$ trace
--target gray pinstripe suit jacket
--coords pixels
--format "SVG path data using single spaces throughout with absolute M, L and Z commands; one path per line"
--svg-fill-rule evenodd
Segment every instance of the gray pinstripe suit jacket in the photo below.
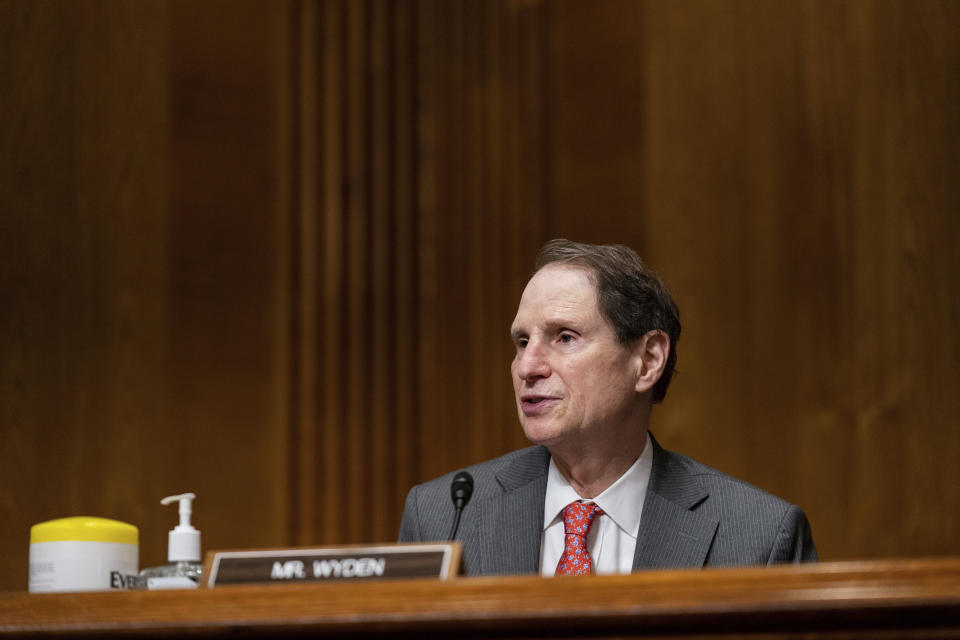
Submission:
M 802 510 L 766 492 L 677 453 L 664 450 L 651 436 L 654 449 L 652 470 L 639 528 L 633 568 L 640 569 L 772 564 L 786 562 L 816 561 L 817 555 L 809 524 Z M 457 537 L 462 544 L 465 575 L 538 574 L 545 496 L 550 455 L 546 448 L 535 445 L 468 468 L 475 480 L 474 496 L 464 509 Z M 412 488 L 407 497 L 399 534 L 400 542 L 443 541 L 452 527 L 454 511 L 449 493 L 453 473 Z

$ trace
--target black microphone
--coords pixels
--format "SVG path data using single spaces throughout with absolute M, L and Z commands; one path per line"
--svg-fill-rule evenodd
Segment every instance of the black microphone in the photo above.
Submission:
M 455 507 L 455 520 L 450 534 L 448 540 L 454 540 L 458 529 L 461 515 L 463 509 L 469 501 L 472 495 L 474 482 L 472 477 L 467 471 L 461 471 L 454 475 L 451 486 L 451 497 Z

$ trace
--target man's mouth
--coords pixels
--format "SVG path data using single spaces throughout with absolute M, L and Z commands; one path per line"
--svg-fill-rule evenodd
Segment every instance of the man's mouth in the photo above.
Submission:
M 521 396 L 521 408 L 524 414 L 528 416 L 535 416 L 545 411 L 554 402 L 558 400 L 558 397 L 536 394 L 526 394 Z

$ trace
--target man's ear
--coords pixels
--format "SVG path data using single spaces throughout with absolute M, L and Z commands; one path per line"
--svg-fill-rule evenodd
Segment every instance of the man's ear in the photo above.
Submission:
M 650 390 L 660 378 L 665 368 L 670 351 L 670 340 L 666 333 L 660 330 L 653 330 L 648 332 L 638 340 L 634 348 L 634 361 L 637 373 L 635 389 L 639 394 Z

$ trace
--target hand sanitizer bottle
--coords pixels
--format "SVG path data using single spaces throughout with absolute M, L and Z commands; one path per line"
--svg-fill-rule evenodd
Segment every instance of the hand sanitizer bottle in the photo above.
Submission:
M 200 532 L 189 523 L 192 510 L 192 501 L 196 496 L 192 492 L 166 497 L 160 501 L 163 506 L 179 501 L 179 512 L 180 524 L 169 532 L 168 549 L 168 565 L 145 569 L 140 572 L 140 586 L 149 589 L 180 589 L 197 588 L 202 571 L 201 558 Z

